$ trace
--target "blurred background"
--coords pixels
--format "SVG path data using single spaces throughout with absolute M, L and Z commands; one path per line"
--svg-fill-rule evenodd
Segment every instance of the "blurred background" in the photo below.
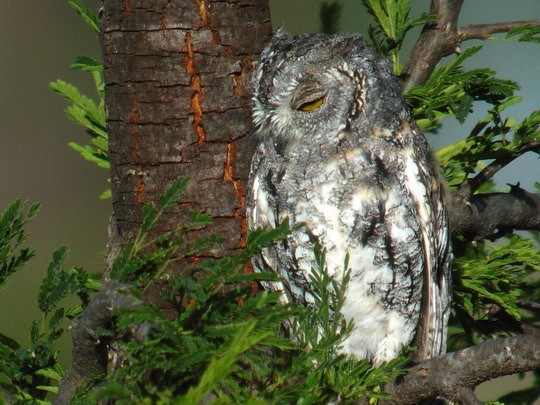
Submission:
M 108 172 L 83 159 L 67 145 L 68 140 L 83 144 L 88 140 L 83 130 L 69 121 L 63 111 L 68 103 L 49 89 L 48 83 L 60 78 L 77 86 L 88 96 L 96 97 L 90 74 L 69 69 L 76 56 L 85 55 L 101 58 L 97 36 L 77 15 L 65 0 L 0 0 L 0 211 L 16 198 L 30 202 L 38 201 L 42 203 L 41 213 L 26 226 L 31 233 L 28 244 L 37 250 L 37 255 L 24 270 L 11 277 L 7 288 L 0 292 L 0 331 L 26 345 L 31 322 L 41 316 L 37 307 L 38 287 L 45 274 L 53 250 L 61 245 L 67 246 L 70 252 L 69 266 L 82 266 L 91 273 L 101 273 L 103 252 L 106 244 L 108 219 L 111 211 L 111 200 L 100 200 L 99 196 L 107 187 Z M 484 42 L 484 49 L 468 63 L 467 68 L 488 66 L 498 72 L 498 77 L 517 81 L 522 88 L 519 92 L 524 102 L 507 110 L 519 120 L 540 107 L 540 46 L 526 43 L 510 43 L 500 40 Z M 464 3 L 460 24 L 540 19 L 540 0 L 475 0 Z M 270 0 L 274 29 L 282 25 L 289 34 L 320 31 L 319 12 L 320 0 Z M 535 154 L 529 153 L 503 170 L 495 179 L 501 185 L 520 182 L 523 188 L 531 189 L 534 181 L 540 181 L 540 162 Z M 463 126 L 449 119 L 437 134 L 427 134 L 429 141 L 437 148 L 456 141 L 467 135 L 477 121 L 486 115 L 486 106 L 479 106 Z M 341 32 L 366 32 L 370 19 L 358 0 L 342 0 Z M 501 381 L 482 390 L 482 400 L 492 400 L 498 397 Z M 429 0 L 413 0 L 412 18 L 429 9 Z M 69 359 L 69 337 L 66 333 L 61 356 L 67 366 Z M 410 32 L 404 51 L 410 49 L 420 29 Z M 527 383 L 513 378 L 508 383 L 516 388 Z M 87 7 L 98 8 L 99 0 L 85 0 Z M 462 48 L 478 45 L 482 41 L 468 41 Z

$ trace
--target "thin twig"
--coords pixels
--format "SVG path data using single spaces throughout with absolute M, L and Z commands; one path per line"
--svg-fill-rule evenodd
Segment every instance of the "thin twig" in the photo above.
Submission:
M 461 197 L 465 199 L 469 198 L 472 195 L 485 183 L 491 179 L 496 173 L 517 158 L 527 152 L 531 151 L 540 152 L 540 142 L 535 141 L 522 144 L 517 151 L 510 156 L 498 158 L 488 165 L 473 178 L 461 184 L 460 188 L 456 193 Z
M 510 330 L 520 334 L 533 334 L 540 335 L 540 329 L 537 327 L 518 320 L 502 308 L 497 305 L 493 305 L 496 309 L 492 312 L 493 316 L 501 322 L 505 324 Z
M 514 28 L 527 25 L 536 27 L 540 26 L 540 21 L 515 21 L 513 22 L 492 23 L 486 24 L 473 24 L 464 26 L 459 29 L 459 37 L 461 41 L 473 39 L 489 39 L 492 34 L 507 32 Z

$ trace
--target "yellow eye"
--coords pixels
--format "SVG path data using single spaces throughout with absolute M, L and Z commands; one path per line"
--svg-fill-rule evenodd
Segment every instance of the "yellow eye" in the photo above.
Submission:
M 315 110 L 322 106 L 324 101 L 325 97 L 321 97 L 313 101 L 303 104 L 298 108 L 298 110 L 306 112 L 314 111 Z

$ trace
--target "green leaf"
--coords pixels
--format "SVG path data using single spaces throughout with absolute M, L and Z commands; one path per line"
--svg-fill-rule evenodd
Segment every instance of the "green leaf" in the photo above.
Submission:
M 61 369 L 59 365 L 54 366 L 56 367 L 49 367 L 42 369 L 36 371 L 36 374 L 39 375 L 49 378 L 52 380 L 56 381 L 60 381 L 62 378 L 64 374 L 62 369 Z
M 71 7 L 77 11 L 77 12 L 82 18 L 95 32 L 100 33 L 100 24 L 98 15 L 93 11 L 89 8 L 85 6 L 81 0 L 70 0 L 69 3 Z
M 40 309 L 44 314 L 48 314 L 58 307 L 59 301 L 71 295 L 77 294 L 85 302 L 85 297 L 90 292 L 86 286 L 88 283 L 88 275 L 83 269 L 73 268 L 66 272 L 63 267 L 68 256 L 66 248 L 62 246 L 53 252 L 53 257 L 48 267 L 47 274 L 41 284 L 38 299 L 38 305 Z M 59 308 L 52 317 L 50 322 L 50 326 L 58 326 L 63 316 L 68 316 L 73 309 L 70 309 L 64 312 L 64 308 Z
M 89 146 L 82 146 L 74 142 L 69 142 L 68 145 L 73 149 L 77 151 L 87 160 L 96 163 L 100 167 L 108 169 L 110 168 L 110 162 L 107 156 L 103 154 L 103 152 L 97 149 L 95 149 Z
M 240 327 L 237 333 L 231 341 L 227 350 L 211 361 L 204 373 L 201 377 L 199 383 L 196 387 L 192 387 L 179 403 L 188 404 L 193 404 L 198 403 L 216 388 L 222 380 L 234 371 L 234 365 L 238 360 L 240 355 L 258 343 L 263 339 L 268 336 L 268 332 L 254 332 L 256 322 L 254 321 Z
M 85 71 L 94 72 L 103 72 L 103 64 L 99 61 L 93 58 L 86 56 L 80 56 L 76 58 L 74 64 L 71 65 L 71 68 Z
M 519 36 L 518 41 L 540 43 L 540 27 L 536 26 L 532 26 L 527 24 L 525 25 L 519 26 L 512 29 L 507 32 L 506 37 L 509 38 Z
M 35 251 L 28 248 L 23 248 L 22 245 L 26 240 L 28 235 L 23 228 L 23 227 L 29 219 L 36 215 L 40 207 L 38 203 L 33 203 L 25 217 L 22 211 L 23 203 L 18 199 L 14 201 L 5 209 L 0 217 L 0 290 L 6 287 L 9 276 L 22 268 L 31 258 L 35 256 Z
M 164 195 L 159 198 L 160 205 L 163 210 L 167 210 L 173 207 L 179 200 L 181 194 L 185 192 L 188 186 L 189 182 L 188 177 L 180 177 L 172 183 L 170 187 L 166 191 Z
M 101 194 L 99 198 L 102 199 L 107 199 L 112 197 L 112 191 L 109 187 L 109 189 L 107 189 Z

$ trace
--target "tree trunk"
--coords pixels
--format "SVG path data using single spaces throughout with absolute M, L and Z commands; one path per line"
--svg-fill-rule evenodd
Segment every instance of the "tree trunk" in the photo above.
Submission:
M 218 256 L 242 247 L 245 243 L 246 225 L 244 212 L 245 202 L 245 182 L 254 145 L 249 136 L 250 128 L 248 110 L 251 72 L 264 43 L 271 33 L 268 2 L 264 0 L 138 0 L 105 0 L 102 18 L 102 42 L 108 130 L 110 140 L 111 184 L 113 199 L 113 215 L 109 232 L 109 262 L 118 250 L 137 231 L 141 221 L 141 208 L 145 204 L 156 200 L 177 177 L 186 175 L 190 180 L 190 187 L 175 210 L 164 218 L 161 229 L 168 230 L 182 224 L 189 212 L 206 212 L 214 218 L 214 224 L 206 231 L 225 237 L 224 245 L 212 253 Z

